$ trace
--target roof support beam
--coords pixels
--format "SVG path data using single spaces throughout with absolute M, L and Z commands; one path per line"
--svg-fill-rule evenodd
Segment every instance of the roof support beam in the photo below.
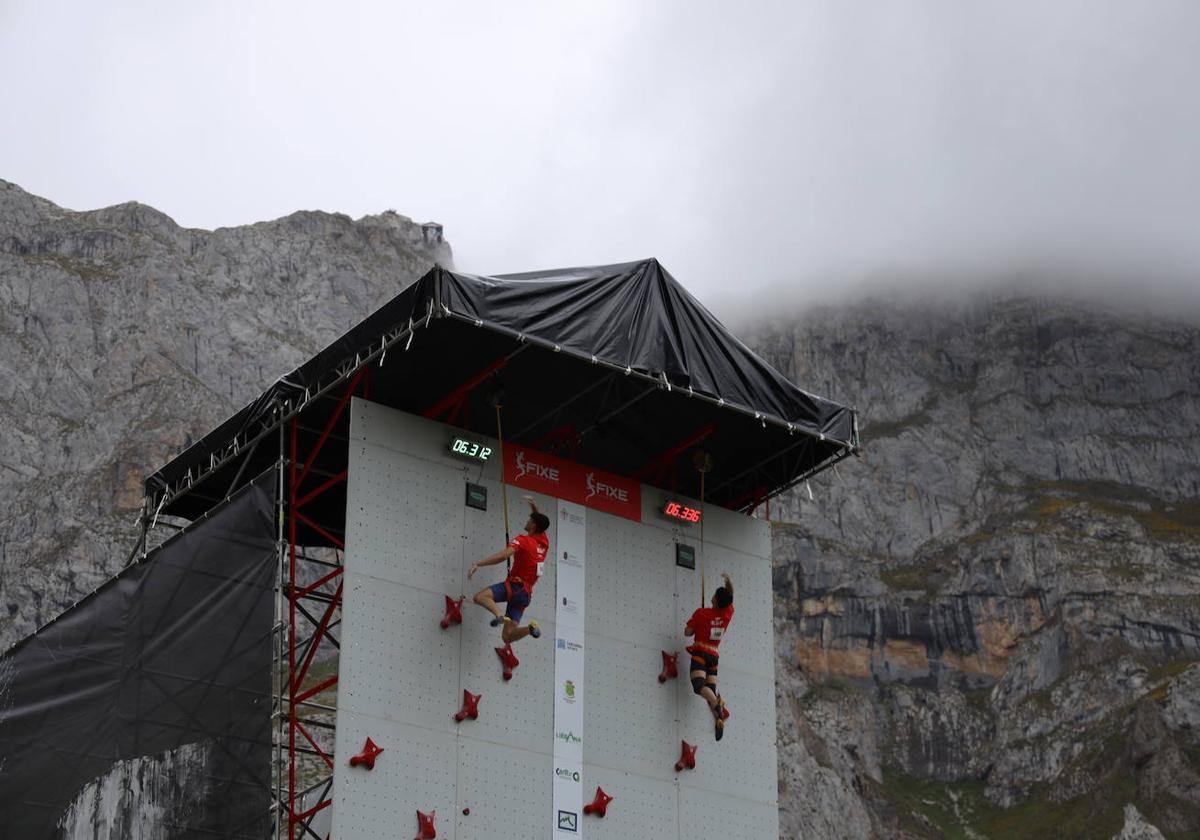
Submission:
M 801 446 L 812 444 L 812 437 L 802 436 L 789 446 L 772 454 L 746 469 L 727 479 L 712 489 L 710 493 L 714 496 L 721 490 L 740 479 L 759 470 L 764 465 Z
M 509 439 L 515 442 L 520 441 L 523 437 L 551 419 L 555 419 L 570 406 L 602 386 L 609 385 L 619 374 L 613 371 L 604 376 L 567 400 L 528 425 L 515 434 L 509 436 Z
M 423 416 L 428 419 L 435 419 L 447 411 L 453 409 L 464 400 L 474 388 L 505 367 L 511 356 L 504 356 L 494 361 L 445 396 L 431 407 L 423 412 Z
M 636 479 L 651 478 L 661 478 L 666 471 L 674 467 L 674 460 L 685 451 L 708 437 L 715 431 L 714 423 L 708 423 L 648 461 L 631 476 Z
M 581 442 L 585 436 L 611 419 L 625 410 L 629 408 L 650 394 L 660 389 L 660 385 L 656 383 L 644 389 L 636 395 L 616 408 L 606 413 L 580 432 L 577 439 Z

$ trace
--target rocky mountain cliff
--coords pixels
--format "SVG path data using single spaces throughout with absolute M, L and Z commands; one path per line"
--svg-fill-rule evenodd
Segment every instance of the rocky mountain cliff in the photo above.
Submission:
M 774 504 L 781 824 L 785 836 L 799 838 L 1200 837 L 1200 621 L 1200 347 L 1200 322 L 1125 314 L 1097 305 L 1012 294 L 949 300 L 894 300 L 784 313 L 741 331 L 766 358 L 811 390 L 857 405 L 863 414 L 864 454 Z M 64 608 L 115 571 L 132 545 L 141 477 L 437 262 L 451 261 L 440 230 L 389 212 L 355 221 L 329 213 L 299 213 L 272 222 L 215 231 L 184 230 L 156 210 L 133 203 L 91 212 L 69 212 L 0 180 L 0 649 Z
M 337 214 L 303 211 L 275 221 L 210 231 L 181 228 L 160 211 L 133 202 L 90 212 L 71 212 L 0 180 L 0 651 L 111 576 L 133 545 L 143 476 L 254 397 L 273 379 L 297 365 L 438 262 L 449 265 L 452 257 L 439 225 L 419 225 L 393 211 L 356 220 Z
M 775 570 L 782 827 L 793 837 L 1200 837 L 1200 624 L 1200 322 L 1121 313 L 1098 304 L 1010 295 L 876 302 L 825 308 L 756 325 L 752 344 L 799 383 L 860 407 L 865 452 L 830 475 L 774 504 Z

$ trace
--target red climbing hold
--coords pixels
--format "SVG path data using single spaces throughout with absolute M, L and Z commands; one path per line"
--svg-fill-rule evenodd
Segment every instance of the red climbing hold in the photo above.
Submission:
M 451 624 L 462 624 L 462 619 L 461 606 L 465 597 L 461 597 L 456 600 L 451 598 L 449 595 L 445 595 L 446 610 L 443 618 L 440 623 L 441 628 L 444 630 L 448 629 Z
M 364 747 L 361 753 L 350 758 L 349 763 L 351 767 L 362 765 L 368 770 L 374 770 L 376 757 L 384 750 L 375 744 L 369 736 L 365 742 Z
M 669 679 L 673 679 L 678 676 L 677 667 L 677 653 L 669 653 L 662 650 L 663 669 L 658 676 L 658 681 L 663 684 Z
M 682 772 L 685 768 L 690 769 L 694 769 L 696 765 L 696 760 L 695 755 L 697 747 L 689 744 L 685 741 L 682 741 L 682 752 L 680 760 L 675 765 L 676 772 Z
M 473 694 L 464 688 L 463 694 L 464 698 L 462 708 L 454 716 L 454 720 L 460 723 L 469 716 L 472 720 L 478 719 L 478 704 L 482 695 Z
M 515 668 L 519 666 L 520 662 L 513 652 L 511 644 L 507 644 L 502 647 L 498 647 L 494 649 L 502 662 L 503 668 L 503 679 L 506 681 L 511 680 Z
M 613 799 L 613 797 L 605 793 L 602 788 L 598 787 L 597 788 L 594 800 L 590 803 L 585 805 L 583 810 L 585 814 L 594 814 L 601 819 L 606 815 L 606 810 L 608 805 Z
M 432 840 L 437 837 L 437 832 L 434 823 L 436 815 L 436 810 L 426 814 L 418 810 L 417 815 L 419 826 L 419 833 L 414 840 Z

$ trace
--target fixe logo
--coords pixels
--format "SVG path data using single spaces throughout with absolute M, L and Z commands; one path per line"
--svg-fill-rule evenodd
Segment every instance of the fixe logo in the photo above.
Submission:
M 556 776 L 576 782 L 580 782 L 581 778 L 581 775 L 579 771 L 569 769 L 560 767 L 556 767 Z
M 596 480 L 593 472 L 589 471 L 585 476 L 587 488 L 587 500 L 598 494 L 623 503 L 629 503 L 629 494 L 627 490 L 613 486 L 601 481 Z
M 523 451 L 517 451 L 516 459 L 517 478 L 522 478 L 531 473 L 534 477 L 555 482 L 560 482 L 559 470 L 528 459 Z
M 582 738 L 574 733 L 575 732 L 569 730 L 567 731 L 560 731 L 556 732 L 556 739 L 560 740 L 567 744 L 582 744 Z

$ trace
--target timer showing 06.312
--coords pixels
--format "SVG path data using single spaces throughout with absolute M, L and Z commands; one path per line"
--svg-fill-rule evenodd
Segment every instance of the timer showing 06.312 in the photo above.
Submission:
M 449 449 L 452 454 L 468 459 L 480 461 L 487 461 L 494 450 L 490 447 L 461 437 L 455 437 L 449 445 Z
M 666 501 L 662 512 L 667 517 L 689 523 L 698 523 L 701 518 L 701 512 L 699 509 L 687 506 L 675 501 Z

